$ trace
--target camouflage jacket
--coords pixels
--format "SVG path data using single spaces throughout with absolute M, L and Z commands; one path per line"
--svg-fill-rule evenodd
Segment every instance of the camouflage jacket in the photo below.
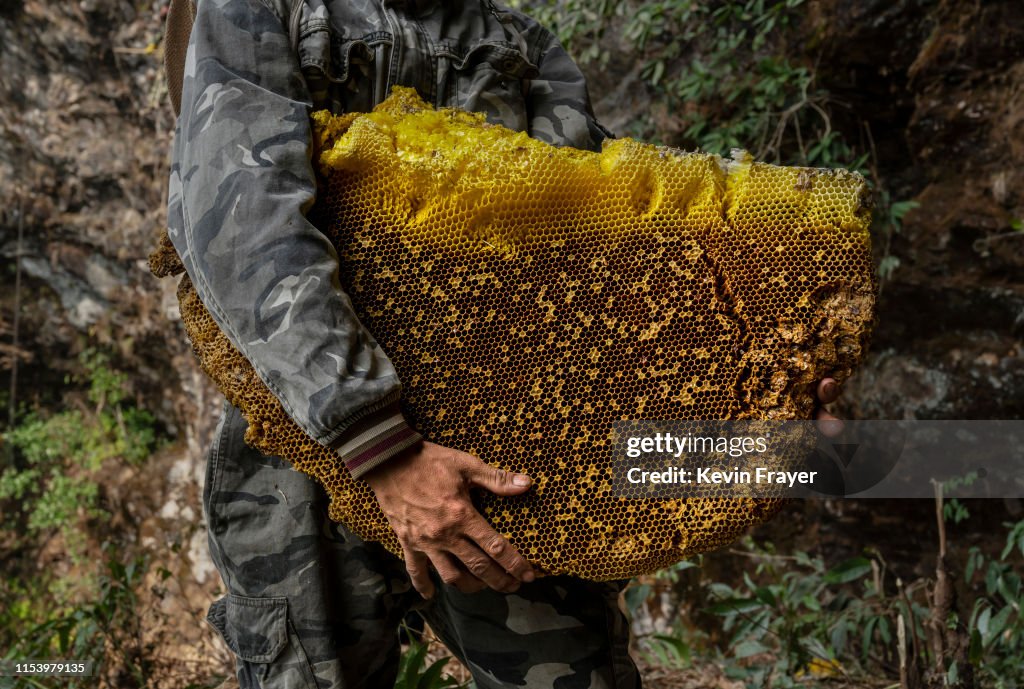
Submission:
M 311 160 L 310 112 L 323 108 L 339 112 L 370 110 L 396 84 L 414 87 L 427 102 L 486 113 L 488 119 L 554 144 L 596 150 L 608 133 L 594 120 L 583 76 L 552 34 L 527 16 L 481 0 L 200 0 L 189 44 L 169 182 L 168 232 L 200 297 L 222 330 L 247 358 L 296 423 L 318 442 L 337 449 L 351 472 L 358 477 L 420 439 L 399 412 L 400 382 L 389 359 L 358 321 L 350 301 L 339 286 L 337 254 L 324 235 L 305 218 L 316 192 Z

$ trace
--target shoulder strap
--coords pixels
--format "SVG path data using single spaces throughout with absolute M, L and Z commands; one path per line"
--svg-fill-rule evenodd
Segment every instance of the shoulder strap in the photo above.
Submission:
M 164 67 L 169 95 L 175 116 L 179 114 L 186 53 L 191 30 L 196 14 L 196 7 L 193 0 L 170 0 L 166 21 L 164 41 Z
M 184 75 L 185 61 L 190 34 L 196 15 L 196 7 L 195 0 L 170 0 L 166 21 L 164 41 L 164 68 L 167 81 L 168 92 L 175 115 L 179 114 Z M 297 51 L 302 2 L 298 0 L 284 0 L 283 4 L 286 11 L 287 23 L 285 27 L 290 37 L 293 51 Z

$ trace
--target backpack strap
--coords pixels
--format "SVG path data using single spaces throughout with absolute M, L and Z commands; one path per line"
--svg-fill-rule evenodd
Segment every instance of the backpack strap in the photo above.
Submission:
M 164 68 L 167 81 L 168 92 L 175 115 L 179 115 L 184 75 L 185 60 L 189 38 L 196 15 L 196 6 L 194 0 L 170 0 L 166 21 L 164 41 Z

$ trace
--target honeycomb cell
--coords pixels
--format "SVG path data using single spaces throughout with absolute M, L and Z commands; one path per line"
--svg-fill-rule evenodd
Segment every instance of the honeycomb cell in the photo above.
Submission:
M 776 498 L 629 500 L 611 494 L 613 423 L 622 419 L 809 419 L 814 406 L 813 383 L 828 374 L 843 382 L 861 358 L 872 324 L 875 290 L 869 243 L 867 189 L 862 177 L 846 171 L 775 167 L 738 155 L 729 160 L 621 139 L 607 142 L 600 153 L 555 148 L 462 111 L 430 109 L 411 90 L 398 89 L 369 115 L 313 115 L 320 195 L 310 217 L 335 244 L 341 261 L 340 278 L 361 319 L 393 361 L 404 386 L 403 412 L 422 435 L 536 480 L 528 495 L 508 499 L 482 493 L 474 498 L 485 517 L 543 572 L 606 580 L 646 573 L 727 543 L 777 512 L 784 500 Z M 245 441 L 265 453 L 280 456 L 323 484 L 331 498 L 330 514 L 365 538 L 402 552 L 367 484 L 351 479 L 339 458 L 303 433 L 216 326 L 185 276 L 178 289 L 187 334 L 204 369 L 250 422 Z M 165 242 L 150 263 L 165 275 L 182 271 Z

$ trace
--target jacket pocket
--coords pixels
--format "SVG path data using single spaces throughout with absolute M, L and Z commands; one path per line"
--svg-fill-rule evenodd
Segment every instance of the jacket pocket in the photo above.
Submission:
M 303 686 L 315 689 L 317 685 L 306 654 L 289 620 L 287 597 L 249 597 L 230 594 L 211 604 L 207 617 L 208 622 L 217 630 L 229 648 L 238 658 L 240 676 L 251 678 L 253 685 L 268 689 Z
M 274 661 L 288 643 L 287 614 L 287 599 L 283 597 L 265 598 L 246 597 L 231 594 L 211 604 L 207 619 L 221 635 L 231 651 L 243 661 L 259 663 L 269 663 Z
M 525 99 L 526 82 L 538 75 L 538 68 L 526 58 L 518 47 L 499 42 L 485 42 L 477 45 L 463 55 L 446 48 L 440 48 L 439 60 L 448 61 L 450 69 L 449 83 L 446 90 L 450 102 L 445 105 L 455 105 L 466 110 L 485 113 L 489 122 L 503 125 L 511 129 L 523 131 L 527 129 L 528 117 Z
M 392 44 L 392 36 L 385 32 L 375 32 L 358 38 L 346 39 L 333 38 L 331 78 L 342 108 L 347 112 L 368 112 L 387 95 L 384 91 L 386 87 L 389 54 Z

